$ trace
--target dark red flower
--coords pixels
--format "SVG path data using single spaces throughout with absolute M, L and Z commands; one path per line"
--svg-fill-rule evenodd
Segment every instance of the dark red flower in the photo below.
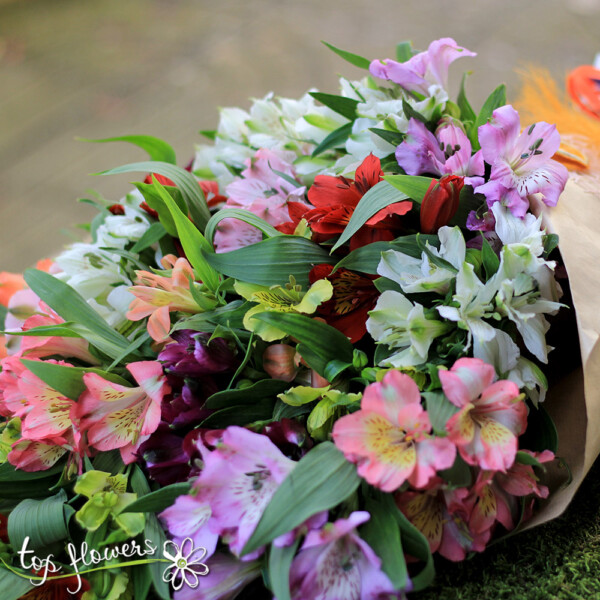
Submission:
M 7 526 L 8 524 L 8 517 L 3 514 L 0 514 L 0 541 L 1 541 L 8 544 L 9 542 Z
M 433 180 L 430 185 L 422 201 L 420 212 L 420 217 L 421 231 L 428 234 L 437 232 L 439 228 L 447 224 L 455 214 L 458 208 L 460 192 L 464 184 L 464 178 L 456 175 L 445 175 L 438 181 Z
M 74 576 L 62 579 L 49 579 L 41 586 L 33 589 L 21 597 L 20 600 L 80 600 L 85 592 L 89 591 L 91 587 L 89 583 L 86 579 L 81 578 L 81 589 L 75 595 L 68 590 L 75 590 L 79 587 L 78 577 Z M 34 574 L 38 576 L 43 576 L 44 572 L 40 570 Z
M 292 233 L 301 219 L 305 218 L 313 233 L 313 241 L 322 242 L 342 233 L 348 224 L 356 207 L 364 195 L 382 179 L 383 173 L 379 159 L 370 153 L 356 170 L 355 181 L 342 176 L 336 177 L 325 175 L 318 175 L 308 192 L 308 199 L 314 207 L 308 209 L 301 203 L 288 202 L 291 221 L 277 228 L 284 233 Z M 364 226 L 350 239 L 350 250 L 377 241 L 388 241 L 397 237 L 392 230 L 399 228 L 398 217 L 407 213 L 412 207 L 412 201 L 405 200 L 393 204 L 380 211 L 368 220 Z
M 376 303 L 379 293 L 371 277 L 342 268 L 332 274 L 333 266 L 326 264 L 315 265 L 308 276 L 311 284 L 320 279 L 328 279 L 333 287 L 333 295 L 330 300 L 320 305 L 317 311 L 328 323 L 349 337 L 352 343 L 359 341 L 366 333 L 366 322 L 368 318 L 368 312 L 373 309 Z
M 125 214 L 125 210 L 123 205 L 117 203 L 108 207 L 108 210 L 114 215 L 123 215 Z

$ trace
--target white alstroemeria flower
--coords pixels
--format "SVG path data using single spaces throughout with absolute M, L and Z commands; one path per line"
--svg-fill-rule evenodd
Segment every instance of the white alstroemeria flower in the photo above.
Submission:
M 473 356 L 482 360 L 487 363 L 492 365 L 501 379 L 506 379 L 505 375 L 516 367 L 520 356 L 520 352 L 518 347 L 511 337 L 504 331 L 497 329 L 494 338 L 488 341 L 482 342 L 479 338 L 473 339 Z
M 124 204 L 125 215 L 110 215 L 106 217 L 103 223 L 96 231 L 96 245 L 99 247 L 107 247 L 124 249 L 127 244 L 139 240 L 145 232 L 150 226 L 148 220 L 144 217 L 140 215 L 138 211 Z
M 420 259 L 415 258 L 400 252 L 391 250 L 383 253 L 377 271 L 381 275 L 399 284 L 405 293 L 432 292 L 444 294 L 448 291 L 450 284 L 457 276 L 457 272 L 465 262 L 466 250 L 465 241 L 459 227 L 442 227 L 438 233 L 441 242 L 439 250 L 427 243 L 428 250 L 435 256 L 442 259 L 451 265 L 457 270 L 441 267 L 433 263 L 425 251 Z
M 541 216 L 536 218 L 533 214 L 528 213 L 522 218 L 516 217 L 511 213 L 509 209 L 503 206 L 498 202 L 493 205 L 491 209 L 496 220 L 495 231 L 498 236 L 504 245 L 518 244 L 528 246 L 530 251 L 534 256 L 538 257 L 542 255 L 544 249 L 543 242 L 545 231 L 541 229 Z
M 117 329 L 129 322 L 126 316 L 131 302 L 136 298 L 129 290 L 130 285 L 121 285 L 112 289 L 105 300 L 89 299 L 87 301 L 90 306 L 104 318 L 111 327 Z
M 465 349 L 470 347 L 473 337 L 480 342 L 488 342 L 493 339 L 496 334 L 496 329 L 482 319 L 491 317 L 494 311 L 492 301 L 497 291 L 492 280 L 483 284 L 476 275 L 472 264 L 464 262 L 456 277 L 456 291 L 452 299 L 459 306 L 440 306 L 436 307 L 440 315 L 444 318 L 458 323 L 460 327 L 465 329 L 470 333 Z
M 251 116 L 245 111 L 239 108 L 233 107 L 227 107 L 219 109 L 219 122 L 217 132 L 219 137 L 224 138 L 241 143 L 246 143 L 249 131 L 247 123 Z
M 523 357 L 519 357 L 517 364 L 506 376 L 505 378 L 517 384 L 520 389 L 524 389 L 536 408 L 539 403 L 544 401 L 548 388 L 548 382 L 545 376 L 538 366 L 529 360 Z
M 422 304 L 412 302 L 399 292 L 387 290 L 380 297 L 375 307 L 370 313 L 366 324 L 367 330 L 376 342 L 385 344 L 391 348 L 400 350 L 384 360 L 380 365 L 385 366 L 401 367 L 418 365 L 426 362 L 430 345 L 434 339 L 446 333 L 452 327 L 437 320 L 426 318 Z
M 546 345 L 545 336 L 549 326 L 543 314 L 555 314 L 562 304 L 541 298 L 537 288 L 536 281 L 529 275 L 522 273 L 512 280 L 506 280 L 501 283 L 495 299 L 498 313 L 503 316 L 507 317 L 516 324 L 526 346 L 540 361 L 547 363 L 547 353 L 550 348 Z
M 115 285 L 132 285 L 131 281 L 119 268 L 120 256 L 106 251 L 101 251 L 95 244 L 75 243 L 68 248 L 57 257 L 55 263 L 62 271 L 55 274 L 57 278 L 65 282 L 77 291 L 84 299 L 89 300 L 108 293 Z

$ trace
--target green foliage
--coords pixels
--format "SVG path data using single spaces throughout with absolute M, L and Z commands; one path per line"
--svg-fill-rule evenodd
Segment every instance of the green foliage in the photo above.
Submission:
M 352 121 L 357 118 L 356 108 L 358 104 L 358 101 L 351 98 L 318 92 L 308 92 L 312 97 L 335 112 L 343 116 Z
M 338 148 L 345 145 L 348 138 L 352 132 L 352 123 L 347 123 L 332 132 L 316 147 L 312 154 L 313 159 L 324 152 L 333 148 Z
M 124 136 L 114 137 L 99 139 L 95 139 L 77 138 L 81 141 L 96 143 L 119 142 L 127 142 L 135 145 L 147 152 L 152 161 L 161 161 L 175 165 L 176 163 L 176 155 L 174 150 L 169 144 L 158 138 L 146 135 L 128 135 Z
M 323 41 L 322 43 L 345 60 L 350 63 L 359 68 L 365 69 L 369 70 L 370 61 L 363 57 L 353 53 L 339 49 L 332 45 L 328 43 Z

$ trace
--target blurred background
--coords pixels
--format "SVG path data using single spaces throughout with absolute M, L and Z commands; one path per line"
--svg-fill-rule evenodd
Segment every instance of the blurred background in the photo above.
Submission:
M 509 99 L 516 94 L 519 80 L 513 69 L 532 63 L 548 68 L 561 83 L 567 71 L 581 64 L 590 64 L 600 49 L 600 0 L 423 0 L 411 3 L 394 0 L 141 0 L 0 0 L 0 270 L 20 271 L 44 256 L 51 256 L 81 233 L 71 225 L 91 219 L 93 211 L 76 200 L 94 189 L 117 202 L 129 189 L 134 176 L 90 177 L 90 173 L 146 158 L 140 150 L 124 144 L 87 144 L 75 137 L 96 138 L 138 133 L 160 136 L 174 146 L 182 166 L 193 156 L 194 144 L 204 141 L 197 131 L 216 128 L 218 106 L 248 106 L 248 97 L 261 97 L 270 91 L 283 96 L 298 97 L 310 88 L 336 93 L 338 75 L 357 78 L 363 74 L 321 45 L 321 39 L 371 59 L 393 56 L 396 42 L 412 39 L 416 48 L 425 49 L 433 39 L 446 36 L 478 54 L 478 58 L 461 60 L 451 70 L 455 93 L 463 70 L 474 70 L 467 87 L 471 102 L 477 110 L 490 91 L 503 81 L 508 85 Z

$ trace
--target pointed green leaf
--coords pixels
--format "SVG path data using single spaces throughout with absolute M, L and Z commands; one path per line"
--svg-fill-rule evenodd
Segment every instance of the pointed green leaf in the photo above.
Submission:
M 298 284 L 306 290 L 310 285 L 308 275 L 314 265 L 322 263 L 332 264 L 335 260 L 330 257 L 320 246 L 303 237 L 283 235 L 270 238 L 254 244 L 229 252 L 219 254 L 203 252 L 206 261 L 219 272 L 226 276 L 245 282 L 267 286 L 278 285 L 284 285 L 289 282 L 289 276 L 293 274 Z
M 33 590 L 34 590 L 34 586 L 30 582 L 28 578 L 19 576 L 11 572 L 7 569 L 3 567 L 0 567 L 0 590 L 2 590 L 2 596 L 3 600 L 18 600 Z
M 324 323 L 300 314 L 269 312 L 262 312 L 253 317 L 266 322 L 295 338 L 300 342 L 299 351 L 308 364 L 321 375 L 325 376 L 327 365 L 334 360 L 339 360 L 346 363 L 352 363 L 353 357 L 353 346 L 347 337 L 336 329 Z
M 431 184 L 436 179 L 428 177 L 404 175 L 389 175 L 384 177 L 384 180 L 403 193 L 408 197 L 416 202 L 421 203 Z
M 335 112 L 343 116 L 352 121 L 357 118 L 357 114 L 356 109 L 358 104 L 357 100 L 351 98 L 318 92 L 309 92 L 309 95 Z
M 494 110 L 502 106 L 506 105 L 506 88 L 505 84 L 500 84 L 490 95 L 486 100 L 476 120 L 475 125 L 477 129 L 482 125 L 488 122 L 491 117 Z
M 498 271 L 500 264 L 500 259 L 492 248 L 486 237 L 482 235 L 482 259 L 486 277 L 486 281 L 492 278 L 493 275 Z
M 314 158 L 326 151 L 333 148 L 337 148 L 344 146 L 349 136 L 351 135 L 353 123 L 348 123 L 343 125 L 329 134 L 315 149 L 312 154 L 313 159 Z
M 218 211 L 215 215 L 212 216 L 207 225 L 205 231 L 205 237 L 212 245 L 214 236 L 219 224 L 224 219 L 229 218 L 236 219 L 252 225 L 261 231 L 268 238 L 283 235 L 280 232 L 267 222 L 248 210 L 227 208 Z
M 271 420 L 276 401 L 276 397 L 270 398 L 262 398 L 250 404 L 246 404 L 224 408 L 213 413 L 200 423 L 199 427 L 211 429 L 219 429 L 234 425 L 239 426 L 245 426 L 258 421 Z
M 129 341 L 115 330 L 70 286 L 49 274 L 35 269 L 29 269 L 24 272 L 24 277 L 27 284 L 34 292 L 60 316 L 66 321 L 82 325 L 76 331 L 106 354 L 113 358 L 129 346 Z
M 414 54 L 413 50 L 412 43 L 408 41 L 402 42 L 396 45 L 396 60 L 402 63 L 408 61 Z
M 242 555 L 247 554 L 267 544 L 279 536 L 292 530 L 314 515 L 322 511 L 331 509 L 341 503 L 356 491 L 361 481 L 356 472 L 356 467 L 346 459 L 332 442 L 324 442 L 311 449 L 296 465 L 279 487 L 264 512 L 253 534 L 242 551 Z
M 173 505 L 177 497 L 188 494 L 191 488 L 191 484 L 187 482 L 175 483 L 144 495 L 125 507 L 119 514 L 140 512 L 149 513 L 155 513 L 160 512 Z
M 180 191 L 187 205 L 194 222 L 202 232 L 211 216 L 207 205 L 206 200 L 198 182 L 194 176 L 188 171 L 177 166 L 164 162 L 154 162 L 148 161 L 128 164 L 98 173 L 100 175 L 109 175 L 135 172 L 156 173 L 168 178 L 172 180 Z
M 301 538 L 297 538 L 291 545 L 280 547 L 272 545 L 269 552 L 268 568 L 270 588 L 277 600 L 291 600 L 289 576 L 291 564 L 298 548 Z
M 206 400 L 205 407 L 209 409 L 220 409 L 238 405 L 251 404 L 261 399 L 270 398 L 274 398 L 280 393 L 288 389 L 292 385 L 285 381 L 270 379 L 265 379 L 256 382 L 248 387 L 237 389 L 223 390 L 212 395 Z
M 351 218 L 347 226 L 337 242 L 333 247 L 332 251 L 338 248 L 346 242 L 373 216 L 381 210 L 392 204 L 408 199 L 408 196 L 397 189 L 386 181 L 381 181 L 373 187 L 362 197 L 353 213 Z
M 159 241 L 167 233 L 163 224 L 159 222 L 155 222 L 146 230 L 142 236 L 134 245 L 131 249 L 131 253 L 140 253 Z
M 213 247 L 196 227 L 180 209 L 161 184 L 156 180 L 154 184 L 163 201 L 171 213 L 174 222 L 182 245 L 188 259 L 194 269 L 204 284 L 211 290 L 216 290 L 219 284 L 219 274 L 207 261 L 203 252 L 210 253 L 214 252 Z
M 156 161 L 161 161 L 175 165 L 176 163 L 176 157 L 175 152 L 169 144 L 158 138 L 146 135 L 128 135 L 101 139 L 96 139 L 76 138 L 81 141 L 96 143 L 117 142 L 127 142 L 136 145 L 148 153 L 151 160 Z
M 415 109 L 404 99 L 402 101 L 403 110 L 404 114 L 407 119 L 414 119 L 426 124 L 430 121 Z
M 423 396 L 425 397 L 427 413 L 429 414 L 430 421 L 434 431 L 439 436 L 447 436 L 446 424 L 450 418 L 459 411 L 459 408 L 452 404 L 440 390 L 435 392 L 423 392 Z
M 400 145 L 404 140 L 406 136 L 403 133 L 395 131 L 390 131 L 385 129 L 377 128 L 369 128 L 370 131 L 374 133 L 387 142 L 395 146 Z
M 328 43 L 323 41 L 322 43 L 328 47 L 331 50 L 348 62 L 357 67 L 368 70 L 370 65 L 370 61 L 363 57 L 347 51 L 342 50 Z
M 59 392 L 63 395 L 73 400 L 77 400 L 86 387 L 83 381 L 83 375 L 86 373 L 95 373 L 104 378 L 115 383 L 129 387 L 130 385 L 126 380 L 114 374 L 95 368 L 85 368 L 68 366 L 55 364 L 50 362 L 21 359 L 21 361 L 29 370 L 52 388 Z

